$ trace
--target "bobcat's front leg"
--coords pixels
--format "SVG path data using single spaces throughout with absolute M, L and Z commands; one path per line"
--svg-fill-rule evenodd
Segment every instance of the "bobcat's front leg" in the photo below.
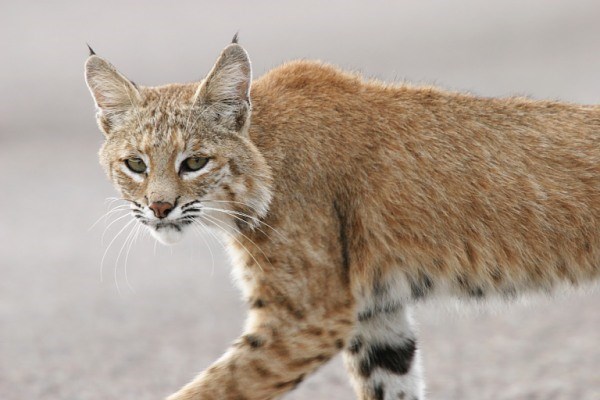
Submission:
M 177 393 L 171 396 L 168 400 L 225 400 L 229 399 L 260 400 L 273 399 L 294 388 L 303 378 L 344 348 L 352 332 L 355 318 L 354 302 L 351 297 L 346 276 L 329 260 L 325 263 L 321 260 L 294 257 L 295 265 L 284 262 L 274 266 L 275 262 L 263 263 L 261 269 L 254 266 L 245 267 L 242 276 L 251 309 L 244 333 L 220 359 Z

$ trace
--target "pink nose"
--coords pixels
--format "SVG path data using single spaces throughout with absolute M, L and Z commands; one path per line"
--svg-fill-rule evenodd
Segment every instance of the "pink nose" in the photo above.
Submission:
M 157 201 L 159 202 L 153 202 L 153 203 L 149 205 L 149 207 L 157 218 L 165 218 L 170 212 L 173 208 L 173 205 L 167 202 Z

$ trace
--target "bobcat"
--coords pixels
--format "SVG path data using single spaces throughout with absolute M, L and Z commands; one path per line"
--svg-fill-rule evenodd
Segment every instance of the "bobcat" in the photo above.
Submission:
M 416 87 L 369 81 L 321 62 L 299 61 L 283 64 L 253 82 L 249 56 L 235 39 L 222 53 L 204 81 L 147 88 L 136 85 L 92 51 L 85 65 L 86 82 L 96 103 L 98 124 L 106 139 L 100 151 L 100 163 L 123 197 L 131 203 L 133 217 L 166 245 L 178 241 L 189 227 L 206 224 L 223 232 L 235 259 L 235 275 L 250 309 L 244 333 L 221 358 L 168 400 L 275 399 L 294 388 L 310 373 L 341 351 L 358 397 L 363 400 L 424 399 L 424 389 L 417 342 L 409 311 L 412 304 L 433 297 L 483 300 L 512 298 L 526 292 L 548 292 L 562 286 L 580 286 L 600 275 L 600 107 L 516 98 L 494 99 L 449 92 L 432 87 Z

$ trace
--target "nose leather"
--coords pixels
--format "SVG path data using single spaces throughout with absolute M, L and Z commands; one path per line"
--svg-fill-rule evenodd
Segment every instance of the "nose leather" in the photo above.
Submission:
M 173 208 L 173 204 L 166 202 L 158 201 L 150 204 L 149 207 L 157 218 L 165 218 L 170 212 Z

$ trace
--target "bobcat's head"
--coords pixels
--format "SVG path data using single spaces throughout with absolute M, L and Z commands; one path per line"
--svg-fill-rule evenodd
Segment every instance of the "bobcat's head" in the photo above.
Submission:
M 251 65 L 246 51 L 235 42 L 225 48 L 205 80 L 199 83 L 175 84 L 158 87 L 144 87 L 136 85 L 121 74 L 109 63 L 92 52 L 85 65 L 85 78 L 97 107 L 97 122 L 106 139 L 100 151 L 100 162 L 122 196 L 131 203 L 133 216 L 148 228 L 154 237 L 168 245 L 180 239 L 184 230 L 195 223 L 213 225 L 223 228 L 243 224 L 252 225 L 266 214 L 271 198 L 271 178 L 270 169 L 248 135 L 251 110 L 250 92 L 251 80 Z

